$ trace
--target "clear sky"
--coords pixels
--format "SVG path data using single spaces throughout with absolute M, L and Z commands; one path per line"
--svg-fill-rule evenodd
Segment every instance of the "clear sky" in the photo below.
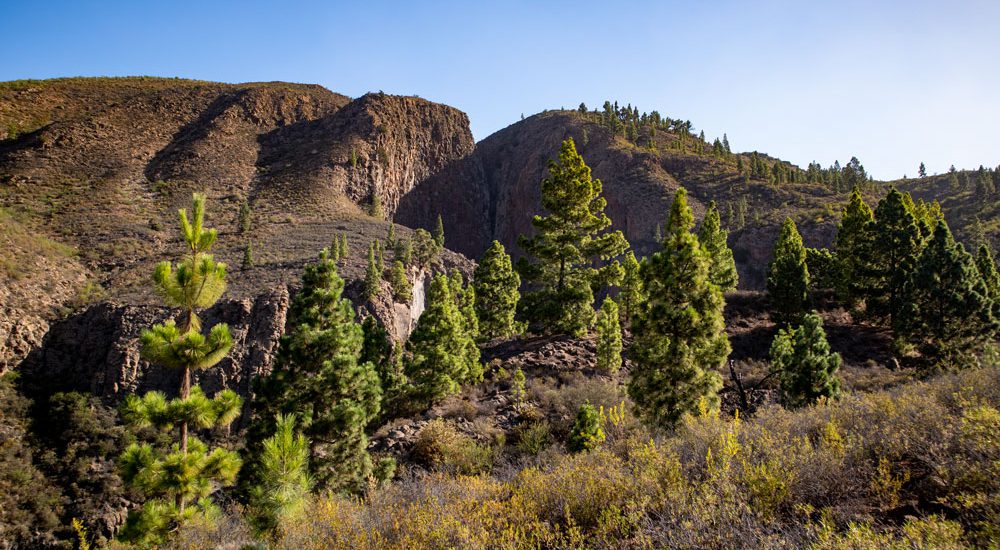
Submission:
M 804 166 L 813 159 L 824 165 L 856 155 L 876 178 L 914 176 L 921 160 L 931 172 L 1000 164 L 1000 0 L 747 1 L 547 2 L 538 1 L 258 2 L 0 0 L 0 80 L 65 76 L 134 75 L 176 76 L 230 82 L 276 80 L 315 83 L 354 97 L 369 91 L 417 95 L 467 111 L 477 141 L 527 115 L 549 108 L 574 108 L 582 101 L 592 108 L 608 98 L 690 121 L 711 139 L 726 132 L 734 150 L 760 150 Z

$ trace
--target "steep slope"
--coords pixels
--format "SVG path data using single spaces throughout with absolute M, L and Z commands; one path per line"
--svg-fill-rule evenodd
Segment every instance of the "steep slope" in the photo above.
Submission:
M 189 204 L 191 191 L 204 191 L 209 197 L 209 221 L 221 231 L 215 254 L 231 265 L 240 265 L 246 246 L 253 245 L 254 267 L 230 287 L 229 298 L 246 299 L 296 281 L 305 262 L 310 261 L 338 234 L 347 234 L 352 254 L 341 269 L 346 278 L 360 277 L 369 241 L 386 236 L 387 223 L 365 213 L 376 194 L 389 216 L 406 191 L 474 148 L 467 116 L 456 109 L 417 98 L 370 94 L 354 100 L 314 85 L 279 83 L 226 84 L 161 78 L 73 79 L 0 83 L 0 165 L 0 214 L 13 221 L 4 225 L 4 265 L 21 272 L 20 281 L 8 276 L 0 280 L 0 297 L 4 298 L 4 317 L 18 322 L 0 322 L 0 371 L 11 367 L 41 340 L 50 322 L 68 302 L 92 301 L 106 295 L 126 304 L 155 304 L 147 283 L 153 264 L 176 254 L 176 210 Z M 241 232 L 237 215 L 244 204 L 251 209 L 251 230 Z M 447 252 L 444 263 L 469 271 L 465 259 Z M 18 245 L 29 237 L 52 246 Z
M 675 190 L 682 185 L 688 189 L 695 216 L 701 218 L 710 199 L 718 202 L 725 224 L 728 210 L 743 202 L 746 220 L 742 227 L 731 227 L 730 242 L 737 259 L 742 288 L 762 288 L 773 241 L 784 216 L 792 216 L 798 223 L 808 246 L 828 246 L 833 239 L 836 215 L 845 196 L 817 183 L 776 184 L 745 177 L 737 169 L 735 155 L 727 158 L 697 152 L 694 148 L 676 149 L 677 135 L 659 131 L 640 146 L 612 133 L 607 127 L 575 111 L 553 111 L 535 115 L 495 133 L 479 143 L 473 153 L 420 184 L 401 201 L 396 220 L 411 227 L 431 227 L 440 212 L 448 235 L 462 235 L 462 241 L 451 243 L 462 253 L 475 258 L 496 238 L 518 256 L 517 236 L 532 233 L 530 219 L 541 212 L 539 183 L 547 174 L 547 162 L 557 154 L 560 142 L 571 136 L 596 178 L 602 179 L 608 212 L 616 228 L 622 230 L 634 248 L 643 254 L 653 249 L 657 225 L 664 223 Z

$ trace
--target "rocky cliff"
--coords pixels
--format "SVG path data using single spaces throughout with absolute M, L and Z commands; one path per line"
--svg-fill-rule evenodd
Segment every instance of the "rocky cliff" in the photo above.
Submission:
M 349 279 L 363 275 L 364 256 L 371 241 L 386 238 L 387 222 L 366 214 L 375 194 L 390 217 L 401 198 L 415 185 L 471 151 L 474 144 L 464 112 L 417 98 L 370 94 L 354 100 L 318 86 L 283 83 L 224 84 L 174 79 L 125 78 L 121 79 L 69 79 L 0 83 L 0 148 L 0 239 L 6 247 L 0 252 L 2 315 L 0 319 L 0 372 L 14 366 L 41 342 L 53 318 L 111 296 L 125 307 L 157 304 L 147 281 L 154 264 L 176 253 L 176 209 L 187 205 L 194 190 L 208 194 L 209 223 L 221 231 L 215 255 L 233 266 L 240 266 L 246 246 L 253 247 L 254 263 L 233 279 L 228 296 L 238 301 L 257 300 L 279 286 L 296 283 L 302 267 L 341 233 L 349 238 L 351 256 L 342 263 L 342 275 Z M 446 251 L 442 266 L 472 269 L 462 257 Z M 240 228 L 238 213 L 243 204 L 250 208 L 250 229 Z M 388 324 L 406 329 L 413 321 L 408 317 Z
M 676 189 L 683 185 L 689 192 L 690 202 L 697 220 L 702 217 L 710 199 L 718 202 L 725 219 L 727 209 L 743 197 L 748 208 L 746 225 L 730 233 L 743 288 L 763 289 L 765 271 L 780 224 L 787 214 L 798 220 L 808 246 L 829 246 L 832 242 L 836 207 L 844 198 L 819 185 L 801 184 L 778 186 L 746 179 L 736 171 L 733 164 L 706 154 L 675 150 L 676 135 L 660 131 L 641 147 L 611 133 L 606 127 L 574 111 L 552 111 L 530 117 L 493 134 L 479 143 L 473 153 L 427 179 L 402 199 L 396 221 L 412 227 L 430 227 L 440 212 L 448 235 L 463 235 L 461 242 L 453 242 L 454 249 L 470 257 L 478 257 L 496 238 L 516 256 L 520 254 L 516 237 L 532 234 L 531 217 L 541 213 L 539 182 L 547 175 L 547 161 L 556 157 L 562 140 L 572 137 L 594 176 L 602 180 L 608 215 L 641 255 L 655 250 L 656 225 L 664 223 Z

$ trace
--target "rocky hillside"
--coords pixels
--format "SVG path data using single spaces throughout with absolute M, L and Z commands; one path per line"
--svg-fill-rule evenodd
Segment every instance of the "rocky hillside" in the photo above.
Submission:
M 557 154 L 560 143 L 571 136 L 596 178 L 602 179 L 608 215 L 640 254 L 652 251 L 657 224 L 663 224 L 677 186 L 685 186 L 697 220 L 702 216 L 709 200 L 716 200 L 729 231 L 740 275 L 740 288 L 762 290 L 773 243 L 786 215 L 796 220 L 807 246 L 832 246 L 840 209 L 848 196 L 820 183 L 773 183 L 739 173 L 736 160 L 713 155 L 709 143 L 700 150 L 689 142 L 684 149 L 677 148 L 677 133 L 661 131 L 640 139 L 641 146 L 613 133 L 593 116 L 565 110 L 545 112 L 516 123 L 480 141 L 473 152 L 422 183 L 402 200 L 396 220 L 405 225 L 430 227 L 440 212 L 447 234 L 464 236 L 461 242 L 450 242 L 461 253 L 477 258 L 494 238 L 518 255 L 517 236 L 532 233 L 531 217 L 541 213 L 539 183 L 547 174 L 547 162 Z M 997 218 L 997 210 L 984 211 L 968 190 L 959 201 L 954 190 L 940 184 L 943 177 L 894 182 L 925 200 L 940 200 L 949 220 L 960 235 L 972 221 L 969 211 L 980 212 L 989 219 Z M 865 191 L 872 205 L 885 193 L 886 185 L 876 182 Z M 745 210 L 744 223 L 727 223 L 727 212 L 738 210 L 741 201 Z M 748 164 L 751 154 L 738 155 Z M 770 163 L 782 161 L 761 154 Z
M 0 215 L 3 219 L 0 294 L 4 309 L 0 326 L 0 371 L 13 366 L 41 341 L 50 321 L 70 309 L 109 297 L 128 305 L 156 303 L 146 284 L 153 264 L 176 253 L 176 208 L 187 205 L 194 190 L 208 194 L 210 223 L 221 230 L 216 255 L 233 266 L 240 266 L 246 246 L 254 248 L 254 267 L 233 281 L 228 297 L 248 300 L 297 280 L 303 266 L 338 234 L 347 234 L 352 254 L 341 270 L 347 278 L 360 276 L 368 243 L 387 234 L 387 223 L 366 213 L 375 196 L 390 217 L 401 197 L 421 181 L 472 150 L 474 145 L 465 113 L 417 98 L 370 94 L 354 100 L 317 86 L 282 83 L 225 84 L 157 78 L 22 80 L 0 84 L 0 180 Z M 444 264 L 469 271 L 465 258 L 446 252 Z M 241 231 L 237 216 L 242 205 L 250 207 L 250 230 Z

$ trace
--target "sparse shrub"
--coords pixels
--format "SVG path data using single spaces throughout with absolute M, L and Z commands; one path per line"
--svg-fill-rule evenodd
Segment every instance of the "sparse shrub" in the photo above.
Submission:
M 440 419 L 435 419 L 426 424 L 419 432 L 412 451 L 415 458 L 428 467 L 457 474 L 474 475 L 491 471 L 502 444 L 480 444 L 458 431 L 453 423 Z
M 549 445 L 552 438 L 550 425 L 545 421 L 538 421 L 523 424 L 517 431 L 517 448 L 519 452 L 532 456 L 537 455 Z

